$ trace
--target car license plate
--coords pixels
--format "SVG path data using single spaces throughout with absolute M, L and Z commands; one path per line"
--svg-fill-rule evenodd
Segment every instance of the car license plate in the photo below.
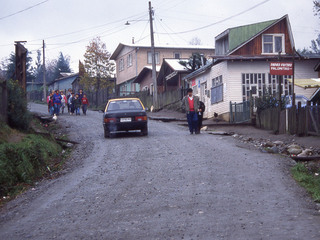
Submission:
M 120 122 L 131 122 L 131 118 L 120 118 Z

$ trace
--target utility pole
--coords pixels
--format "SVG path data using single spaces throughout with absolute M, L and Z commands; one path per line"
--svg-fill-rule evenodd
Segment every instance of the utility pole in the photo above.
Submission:
M 46 92 L 47 94 L 46 89 L 46 74 L 45 59 L 45 43 L 43 39 L 43 94 L 44 98 L 43 101 L 46 102 L 46 97 L 47 99 Z
M 293 54 L 292 63 L 293 61 L 292 69 L 293 73 L 292 71 L 292 83 L 291 87 L 292 91 L 292 105 L 295 109 L 295 93 L 294 89 L 295 83 L 295 73 L 294 75 L 295 69 L 295 55 L 296 51 L 294 46 L 293 49 Z
M 22 44 L 22 43 L 26 43 L 26 41 L 15 41 L 15 76 L 18 81 L 20 85 L 24 90 L 26 93 L 26 62 L 27 50 Z
M 156 63 L 155 52 L 154 41 L 153 22 L 153 13 L 151 5 L 151 1 L 149 1 L 149 15 L 150 27 L 151 45 L 152 63 L 152 78 L 154 87 L 153 96 L 153 105 L 155 110 L 159 109 L 158 108 L 158 95 L 156 73 Z

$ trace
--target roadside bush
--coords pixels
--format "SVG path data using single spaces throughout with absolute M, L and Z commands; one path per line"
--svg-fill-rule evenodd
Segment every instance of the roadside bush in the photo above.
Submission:
M 297 163 L 291 170 L 291 172 L 295 180 L 310 193 L 311 193 L 313 198 L 316 202 L 320 202 L 320 178 L 319 173 L 320 169 L 317 169 L 317 172 L 311 171 L 303 164 L 301 163 Z
M 49 159 L 58 157 L 61 151 L 61 147 L 55 143 L 41 136 L 30 134 L 25 137 L 21 142 L 17 143 L 2 143 L 0 146 L 0 196 L 4 196 L 10 192 L 16 184 L 21 183 L 25 183 L 30 184 L 36 178 L 41 176 L 46 170 Z
M 24 91 L 18 83 L 18 81 L 10 80 L 8 82 L 7 80 L 8 98 L 8 122 L 10 126 L 10 127 L 19 129 L 24 130 L 28 130 L 31 119 L 31 115 L 27 108 L 27 101 L 26 96 Z
M 257 108 L 257 112 L 259 113 L 263 111 L 264 110 L 271 108 L 276 108 L 279 106 L 279 102 L 276 97 L 271 94 L 267 92 L 263 95 L 263 96 L 255 98 L 255 105 Z M 285 96 L 282 96 L 281 99 L 281 109 L 285 109 L 286 105 L 286 101 Z

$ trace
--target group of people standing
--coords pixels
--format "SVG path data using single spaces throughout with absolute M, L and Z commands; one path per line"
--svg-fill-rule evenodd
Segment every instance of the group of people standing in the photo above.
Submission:
M 205 111 L 205 106 L 203 102 L 199 100 L 199 97 L 193 95 L 193 91 L 190 87 L 187 91 L 187 96 L 186 96 L 182 99 L 181 108 L 185 110 L 187 114 L 187 118 L 190 134 L 200 134 L 200 130 L 202 126 L 203 114 Z
M 88 99 L 82 89 L 80 89 L 78 93 L 75 94 L 70 88 L 67 92 L 66 96 L 63 91 L 56 90 L 51 92 L 47 98 L 48 107 L 48 111 L 52 116 L 55 115 L 63 114 L 65 109 L 65 107 L 67 107 L 68 113 L 71 115 L 80 115 L 80 109 L 82 106 L 82 111 L 85 116 L 89 105 L 89 103 Z

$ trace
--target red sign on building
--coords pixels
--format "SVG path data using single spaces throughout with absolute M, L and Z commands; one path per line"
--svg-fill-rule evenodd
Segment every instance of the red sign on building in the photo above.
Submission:
M 270 65 L 270 74 L 273 75 L 293 75 L 293 63 L 291 62 L 271 62 Z

